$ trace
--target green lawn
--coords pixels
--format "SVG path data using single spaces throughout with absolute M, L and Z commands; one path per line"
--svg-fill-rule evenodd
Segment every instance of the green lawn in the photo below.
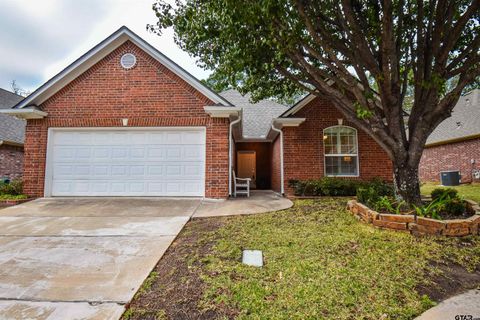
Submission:
M 158 275 L 137 295 L 124 316 L 124 319 L 157 319 L 146 315 L 162 315 L 156 318 L 174 318 L 179 308 L 191 315 L 193 309 L 196 318 L 205 319 L 217 318 L 262 319 L 412 319 L 434 304 L 431 298 L 424 293 L 439 290 L 430 280 L 435 275 L 440 275 L 442 271 L 431 264 L 441 266 L 457 264 L 478 275 L 480 268 L 480 236 L 459 239 L 417 238 L 407 233 L 378 229 L 358 221 L 345 210 L 346 199 L 323 199 L 319 200 L 297 200 L 293 208 L 275 213 L 224 218 L 199 219 L 191 221 L 177 239 L 173 247 L 155 269 Z M 264 253 L 265 267 L 259 268 L 246 266 L 241 263 L 242 249 L 261 249 Z M 219 224 L 212 229 L 204 231 L 207 224 Z M 479 282 L 468 281 L 468 285 L 476 286 Z M 193 298 L 190 290 L 194 283 L 195 289 Z M 194 280 L 200 277 L 202 285 Z
M 460 195 L 468 199 L 475 200 L 473 201 L 480 202 L 480 183 L 475 183 L 477 184 L 466 184 L 458 186 L 450 187 L 456 189 L 457 189 Z M 436 188 L 442 187 L 437 184 L 433 183 L 429 182 L 431 183 L 426 183 L 421 186 L 421 190 L 422 194 L 426 195 L 430 195 L 431 191 Z

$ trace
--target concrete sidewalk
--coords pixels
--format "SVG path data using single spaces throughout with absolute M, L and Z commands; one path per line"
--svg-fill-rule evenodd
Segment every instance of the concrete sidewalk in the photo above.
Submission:
M 244 197 L 232 198 L 225 201 L 203 201 L 202 203 L 194 213 L 193 218 L 222 216 L 254 214 L 270 212 L 287 209 L 293 206 L 293 202 L 270 190 L 253 190 L 250 197 Z
M 465 319 L 480 319 L 480 289 L 473 289 L 462 294 L 452 297 L 441 302 L 436 306 L 426 311 L 420 316 L 415 319 L 418 320 L 444 320 Z M 461 316 L 467 316 L 462 318 Z

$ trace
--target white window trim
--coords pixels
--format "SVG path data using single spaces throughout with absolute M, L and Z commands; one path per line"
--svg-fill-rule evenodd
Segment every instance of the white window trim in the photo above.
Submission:
M 360 173 L 359 156 L 360 153 L 358 141 L 358 130 L 355 128 L 349 126 L 341 125 L 334 125 L 336 126 L 331 126 L 323 129 L 322 141 L 323 147 L 323 154 L 324 172 L 324 176 L 329 177 L 360 177 Z M 333 154 L 327 155 L 325 151 L 325 141 L 323 138 L 325 135 L 325 131 L 334 128 L 346 128 L 353 129 L 355 133 L 356 153 L 357 154 Z M 333 157 L 352 156 L 356 156 L 357 174 L 355 175 L 333 175 L 327 174 L 326 169 L 326 158 L 328 156 Z

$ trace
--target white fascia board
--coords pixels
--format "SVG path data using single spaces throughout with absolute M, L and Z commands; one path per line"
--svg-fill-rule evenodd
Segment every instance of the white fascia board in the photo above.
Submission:
M 108 37 L 48 81 L 14 107 L 18 109 L 33 105 L 40 105 L 69 83 L 75 79 L 94 65 L 110 53 L 128 40 L 132 41 L 136 45 L 153 57 L 162 64 L 212 101 L 227 106 L 232 105 L 228 101 L 204 85 L 197 79 L 175 63 L 140 37 L 124 26 Z
M 287 117 L 294 114 L 300 110 L 304 107 L 309 103 L 314 100 L 316 96 L 312 94 L 310 94 L 307 96 L 299 102 L 293 107 L 281 116 L 286 117 Z
M 28 120 L 29 119 L 42 119 L 48 115 L 46 112 L 37 109 L 29 108 L 25 108 L 23 109 L 6 109 L 0 110 L 0 113 L 5 114 L 19 118 Z
M 307 119 L 305 118 L 277 118 L 273 120 L 274 125 L 282 127 L 297 127 L 301 124 Z
M 210 117 L 217 118 L 228 118 L 232 116 L 237 117 L 240 115 L 242 108 L 240 107 L 210 106 L 205 106 L 204 109 L 206 113 L 210 115 Z

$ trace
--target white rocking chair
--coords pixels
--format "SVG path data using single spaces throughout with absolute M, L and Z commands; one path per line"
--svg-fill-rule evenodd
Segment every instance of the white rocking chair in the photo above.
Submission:
M 250 186 L 251 178 L 237 178 L 234 170 L 233 172 L 234 192 L 234 197 L 237 197 L 237 194 L 245 194 L 248 198 L 250 195 Z

